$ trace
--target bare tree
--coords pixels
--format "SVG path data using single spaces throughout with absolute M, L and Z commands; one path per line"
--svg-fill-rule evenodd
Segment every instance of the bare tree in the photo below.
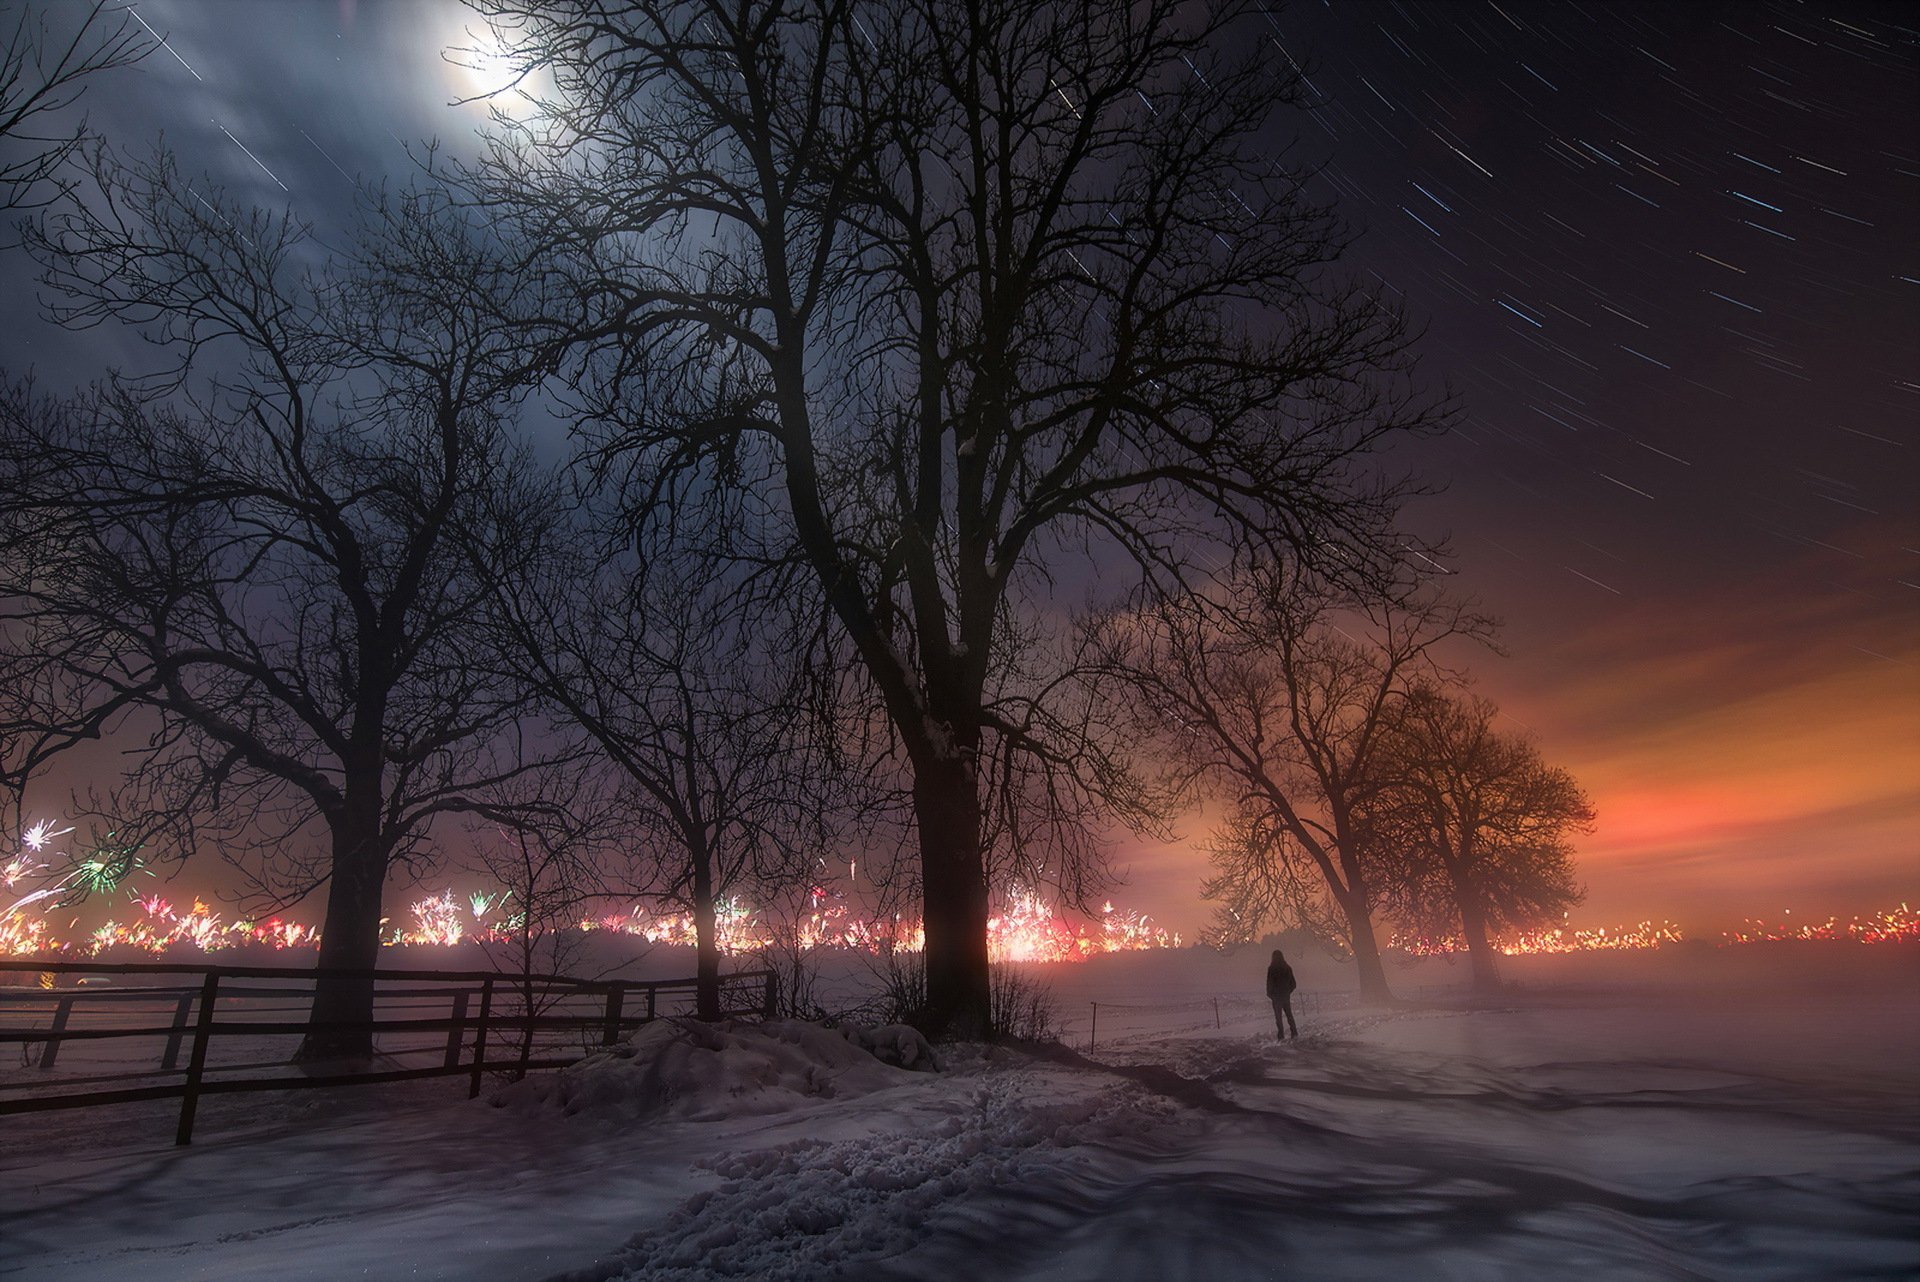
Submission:
M 482 228 L 421 193 L 374 207 L 365 250 L 349 261 L 321 262 L 306 228 L 287 216 L 230 206 L 216 189 L 186 182 L 168 158 L 124 164 L 98 157 L 99 200 L 53 219 L 29 239 L 59 297 L 55 317 L 77 328 L 119 320 L 142 326 L 170 363 L 151 380 L 109 377 L 90 393 L 59 403 L 14 399 L 0 450 L 34 460 L 29 488 L 17 497 L 0 601 L 0 652 L 9 776 L 19 782 L 71 745 L 129 730 L 130 776 L 118 804 L 183 820 L 180 855 L 208 836 L 263 859 L 273 851 L 311 857 L 279 868 L 279 891 L 294 896 L 327 884 L 320 965 L 370 970 L 377 960 L 382 893 L 391 866 L 422 851 L 436 817 L 485 809 L 488 791 L 527 767 L 523 698 L 470 644 L 488 583 L 474 570 L 470 545 L 511 546 L 483 528 L 504 505 L 488 496 L 523 469 L 504 420 L 530 376 L 512 332 L 488 319 L 517 287 L 495 264 Z M 368 1054 L 370 1034 L 340 1026 L 371 1018 L 372 979 L 328 977 L 317 986 L 303 1058 Z
M 573 974 L 587 950 L 588 937 L 580 924 L 596 904 L 630 888 L 619 883 L 622 860 L 612 822 L 615 808 L 597 771 L 546 771 L 516 784 L 491 801 L 496 820 L 476 829 L 465 862 L 469 869 L 486 874 L 500 890 L 496 899 L 473 902 L 478 917 L 482 901 L 503 923 L 502 930 L 481 933 L 479 944 L 492 963 L 515 977 L 519 1012 L 528 1022 L 522 1026 L 514 1077 L 524 1077 L 536 1042 L 532 1019 L 562 1002 L 570 990 L 543 984 L 541 976 Z
M 96 74 L 136 63 L 156 46 L 126 8 L 104 0 L 95 0 L 71 30 L 61 30 L 53 23 L 53 10 L 22 3 L 0 45 L 0 211 L 47 205 L 70 186 L 59 173 L 81 148 L 87 136 L 83 120 L 64 124 L 58 120 L 81 98 L 86 80 Z M 0 26 L 10 21 L 0 9 Z
M 1202 940 L 1215 947 L 1230 947 L 1255 942 L 1275 926 L 1303 930 L 1342 955 L 1352 955 L 1353 944 L 1345 911 L 1332 894 L 1321 867 L 1269 808 L 1248 797 L 1215 826 L 1206 847 L 1213 874 L 1203 882 L 1202 897 L 1216 904 L 1213 920 L 1203 929 Z
M 779 604 L 758 598 L 728 565 L 696 545 L 639 532 L 646 555 L 606 544 L 624 530 L 617 513 L 597 512 L 591 499 L 552 521 L 535 544 L 539 572 L 497 580 L 493 609 L 509 660 L 521 680 L 563 720 L 579 728 L 624 782 L 624 843 L 644 852 L 654 878 L 646 893 L 690 911 L 696 934 L 696 1015 L 708 1021 L 721 1017 L 719 909 L 727 897 L 811 876 L 809 862 L 829 810 L 828 771 L 816 746 L 802 666 L 778 649 L 788 636 Z
M 1533 743 L 1495 730 L 1496 707 L 1485 699 L 1450 694 L 1435 686 L 1422 686 L 1401 707 L 1389 746 L 1393 784 L 1378 815 L 1387 839 L 1415 862 L 1399 907 L 1416 928 L 1448 935 L 1458 930 L 1467 943 L 1475 988 L 1492 989 L 1500 985 L 1492 933 L 1534 927 L 1556 919 L 1585 897 L 1573 878 L 1571 836 L 1592 829 L 1595 811 L 1569 772 L 1546 764 Z
M 1108 796 L 1114 746 L 1078 741 L 1080 683 L 1058 681 L 1048 643 L 1068 630 L 1054 603 L 1061 584 L 1122 565 L 1177 591 L 1208 544 L 1235 541 L 1362 578 L 1399 554 L 1386 529 L 1398 496 L 1361 465 L 1376 445 L 1434 421 L 1405 385 L 1407 332 L 1394 311 L 1330 273 L 1342 233 L 1273 154 L 1269 121 L 1296 98 L 1297 77 L 1244 40 L 1253 4 L 910 0 L 906 4 L 471 0 L 521 60 L 523 93 L 541 79 L 554 88 L 504 139 L 473 185 L 477 199 L 541 244 L 574 307 L 564 315 L 599 443 L 632 462 L 638 520 L 669 519 L 658 498 L 693 471 L 757 498 L 765 517 L 744 557 L 805 567 L 878 701 L 910 774 L 926 931 L 927 1031 L 976 1037 L 989 1027 L 987 764 L 1013 754 L 1044 763 L 1074 804 L 1129 807 L 1129 792 Z
M 0 28 L 9 28 L 0 42 L 0 213 L 45 206 L 66 188 L 56 177 L 81 148 L 87 136 L 84 120 L 65 125 L 58 121 L 77 102 L 94 74 L 137 63 L 154 46 L 137 35 L 130 15 L 111 6 L 108 0 L 95 0 L 73 31 L 61 33 L 53 26 L 52 11 L 25 4 L 0 9 Z M 15 422 L 44 410 L 31 384 L 24 381 L 0 386 L 0 416 Z M 31 458 L 0 456 L 0 494 L 25 494 L 39 465 Z M 25 535 L 23 525 L 0 505 L 0 556 L 10 556 L 12 541 Z M 11 755 L 12 744 L 0 739 L 0 755 Z
M 1328 916 L 1302 865 L 1310 865 L 1338 911 L 1339 934 L 1355 955 L 1363 998 L 1390 998 L 1373 920 L 1387 878 L 1394 875 L 1374 819 L 1391 779 L 1387 770 L 1390 736 L 1413 681 L 1434 671 L 1434 649 L 1450 637 L 1485 637 L 1489 624 L 1467 607 L 1427 593 L 1391 600 L 1334 596 L 1297 583 L 1282 591 L 1260 576 L 1247 576 L 1224 601 L 1170 602 L 1115 621 L 1115 649 L 1184 782 L 1203 786 L 1231 806 L 1230 819 L 1215 839 L 1215 875 L 1206 892 L 1224 906 L 1215 931 L 1251 939 L 1267 921 L 1325 929 Z

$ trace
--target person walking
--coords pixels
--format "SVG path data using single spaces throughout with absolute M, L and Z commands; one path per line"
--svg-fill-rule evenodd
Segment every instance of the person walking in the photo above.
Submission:
M 1290 1028 L 1295 1040 L 1299 1036 L 1290 1001 L 1298 986 L 1294 972 L 1279 949 L 1275 949 L 1266 976 L 1266 992 L 1273 1006 L 1278 1038 L 1285 1041 Z

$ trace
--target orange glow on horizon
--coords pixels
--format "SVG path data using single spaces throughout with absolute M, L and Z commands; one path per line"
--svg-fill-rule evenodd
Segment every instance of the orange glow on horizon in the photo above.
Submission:
M 1835 910 L 1860 897 L 1848 887 L 1882 886 L 1887 897 L 1911 893 L 1920 857 L 1920 702 L 1907 699 L 1894 663 L 1862 655 L 1855 662 L 1747 693 L 1726 692 L 1709 704 L 1650 719 L 1638 734 L 1572 742 L 1559 756 L 1590 791 L 1599 815 L 1595 833 L 1580 844 L 1580 865 L 1598 903 L 1647 907 L 1646 891 L 1663 892 L 1658 908 L 1671 912 L 1724 904 L 1729 915 L 1751 912 L 1771 901 L 1821 899 L 1821 910 Z M 1615 889 L 1615 877 L 1630 872 L 1635 886 L 1631 898 Z

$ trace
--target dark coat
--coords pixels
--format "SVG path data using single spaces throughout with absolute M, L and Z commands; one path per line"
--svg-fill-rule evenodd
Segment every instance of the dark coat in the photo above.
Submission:
M 1290 996 L 1297 988 L 1297 981 L 1291 966 L 1282 960 L 1275 960 L 1269 966 L 1266 976 L 1266 991 L 1270 1000 L 1279 1000 Z

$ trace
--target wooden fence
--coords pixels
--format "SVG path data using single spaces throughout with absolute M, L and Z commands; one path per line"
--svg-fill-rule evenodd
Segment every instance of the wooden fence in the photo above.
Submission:
M 659 1016 L 691 1012 L 695 980 L 595 981 L 564 976 L 427 970 L 325 971 L 316 968 L 0 961 L 0 983 L 19 975 L 20 986 L 0 986 L 0 1046 L 21 1045 L 20 1070 L 0 1073 L 0 1115 L 177 1097 L 182 1101 L 175 1143 L 189 1144 L 199 1098 L 204 1095 L 302 1089 L 465 1075 L 473 1098 L 488 1071 L 561 1068 Z M 312 1070 L 269 1055 L 293 1038 L 320 1029 L 368 1031 L 375 1039 L 375 1065 L 356 1071 Z M 373 978 L 376 1016 L 372 1021 L 315 1023 L 304 1015 L 321 974 Z M 773 972 L 754 970 L 721 976 L 721 1014 L 772 1016 L 776 992 Z M 75 1044 L 123 1058 L 103 1065 L 97 1052 L 80 1076 L 55 1076 L 64 1047 L 76 1058 Z M 138 1040 L 157 1050 L 157 1068 L 146 1051 L 126 1063 L 124 1044 Z M 222 1046 L 251 1053 L 237 1059 L 216 1054 Z

